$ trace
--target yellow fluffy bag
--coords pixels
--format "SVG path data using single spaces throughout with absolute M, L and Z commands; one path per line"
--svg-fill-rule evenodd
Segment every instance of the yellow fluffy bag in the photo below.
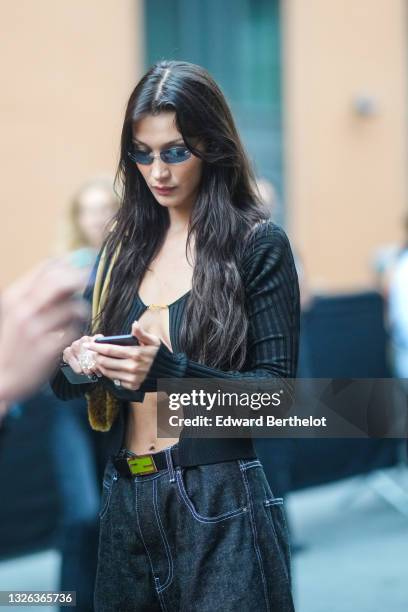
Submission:
M 88 416 L 90 424 L 93 430 L 105 432 L 110 430 L 118 414 L 120 406 L 120 400 L 104 388 L 101 384 L 97 384 L 95 388 L 90 392 L 86 394 L 88 406 Z M 110 263 L 104 279 L 104 273 L 106 265 L 107 251 L 106 246 L 101 255 L 96 274 L 92 300 L 92 334 L 96 334 L 98 318 L 104 305 L 108 291 L 112 271 L 120 251 L 120 246 L 115 252 Z

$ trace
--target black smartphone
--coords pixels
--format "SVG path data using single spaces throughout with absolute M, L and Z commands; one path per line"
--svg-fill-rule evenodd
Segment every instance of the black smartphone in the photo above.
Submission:
M 84 374 L 78 374 L 67 364 L 63 363 L 61 366 L 61 370 L 68 381 L 72 384 L 91 384 L 98 381 L 98 377 L 94 374 L 90 377 Z
M 103 337 L 94 339 L 96 343 L 105 344 L 112 344 L 122 346 L 133 346 L 139 344 L 138 340 L 133 335 L 130 334 L 126 335 L 107 336 Z

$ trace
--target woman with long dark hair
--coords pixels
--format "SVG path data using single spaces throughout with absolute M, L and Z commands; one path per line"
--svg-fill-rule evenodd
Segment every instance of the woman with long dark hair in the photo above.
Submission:
M 152 67 L 136 86 L 128 102 L 121 139 L 121 156 L 117 178 L 121 183 L 122 203 L 97 265 L 94 287 L 88 292 L 92 302 L 92 335 L 84 336 L 65 349 L 63 358 L 76 373 L 97 374 L 99 380 L 90 385 L 72 385 L 58 372 L 53 382 L 54 391 L 63 399 L 87 392 L 91 426 L 102 431 L 113 430 L 116 437 L 115 453 L 105 470 L 95 605 L 97 611 L 156 610 L 178 611 L 231 610 L 293 611 L 288 540 L 281 499 L 273 497 L 250 438 L 194 439 L 186 436 L 162 438 L 157 435 L 157 379 L 223 379 L 227 381 L 284 381 L 295 376 L 298 350 L 299 320 L 299 292 L 296 272 L 288 239 L 282 229 L 266 218 L 253 187 L 255 183 L 229 109 L 220 89 L 203 68 L 186 62 L 164 61 Z M 136 347 L 94 342 L 94 334 L 110 335 L 130 333 L 139 341 Z

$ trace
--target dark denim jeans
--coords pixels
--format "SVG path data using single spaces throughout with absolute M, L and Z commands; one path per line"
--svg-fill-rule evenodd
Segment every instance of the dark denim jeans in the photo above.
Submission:
M 185 468 L 174 468 L 167 450 L 168 469 L 154 474 L 128 479 L 119 475 L 110 460 L 105 471 L 101 511 L 99 556 L 95 596 L 95 611 L 100 612 L 208 612 L 219 610 L 226 612 L 286 612 L 294 610 L 290 582 L 290 554 L 282 499 L 273 497 L 259 460 L 239 460 Z

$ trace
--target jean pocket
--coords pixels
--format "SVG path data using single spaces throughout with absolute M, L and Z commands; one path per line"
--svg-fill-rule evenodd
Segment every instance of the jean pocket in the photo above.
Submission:
M 290 547 L 289 534 L 286 519 L 283 498 L 277 498 L 273 497 L 264 500 L 264 504 L 272 529 L 276 543 L 283 559 L 289 581 L 290 581 L 291 577 L 290 573 L 291 569 Z
M 105 516 L 109 508 L 113 487 L 118 478 L 116 471 L 112 471 L 111 473 L 105 473 L 102 490 L 100 510 L 99 514 L 99 518 L 102 520 Z
M 176 478 L 179 495 L 183 503 L 196 521 L 203 523 L 217 523 L 240 515 L 247 512 L 247 501 L 245 488 L 237 461 L 219 463 L 176 469 Z

